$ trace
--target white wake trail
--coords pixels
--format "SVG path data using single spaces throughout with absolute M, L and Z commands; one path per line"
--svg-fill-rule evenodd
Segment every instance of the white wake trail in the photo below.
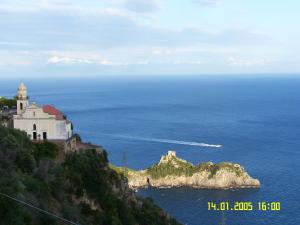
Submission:
M 165 143 L 175 144 L 191 146 L 206 147 L 217 148 L 221 148 L 222 146 L 223 145 L 217 144 L 211 144 L 195 142 L 182 141 L 178 140 L 163 139 L 153 138 L 149 138 L 133 136 L 119 135 L 112 135 L 116 137 L 130 139 L 144 141 L 154 142 Z

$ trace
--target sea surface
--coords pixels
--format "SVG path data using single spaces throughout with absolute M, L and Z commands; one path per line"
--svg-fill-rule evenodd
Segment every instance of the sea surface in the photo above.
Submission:
M 280 76 L 273 77 L 245 76 L 229 76 L 179 77 L 119 77 L 96 79 L 77 79 L 39 80 L 23 79 L 27 86 L 31 101 L 35 101 L 39 104 L 53 104 L 64 112 L 73 123 L 75 128 L 85 141 L 101 145 L 108 151 L 110 161 L 117 165 L 126 165 L 135 169 L 145 168 L 156 162 L 169 150 L 175 150 L 178 156 L 195 163 L 208 161 L 217 162 L 227 161 L 239 163 L 244 166 L 251 176 L 260 180 L 262 185 L 260 189 L 228 190 L 211 190 L 184 188 L 166 189 L 147 189 L 139 191 L 139 195 L 153 198 L 155 202 L 185 225 L 218 225 L 224 217 L 225 224 L 232 225 L 300 225 L 299 205 L 300 193 L 300 78 Z M 228 201 L 232 204 L 239 201 L 253 202 L 254 208 L 261 201 L 281 203 L 281 211 L 230 211 L 223 214 L 219 211 L 207 211 L 207 202 Z M 0 80 L 0 95 L 10 97 L 15 95 L 19 80 Z M 219 149 L 213 145 L 223 145 Z M 201 143 L 212 145 L 207 147 Z

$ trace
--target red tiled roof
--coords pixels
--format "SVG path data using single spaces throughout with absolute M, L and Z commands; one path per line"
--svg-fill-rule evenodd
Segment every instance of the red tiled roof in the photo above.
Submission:
M 55 115 L 56 119 L 59 120 L 63 120 L 64 118 L 64 117 L 63 113 L 54 107 L 55 106 L 50 105 L 46 105 L 42 107 L 43 111 L 48 114 L 53 115 Z

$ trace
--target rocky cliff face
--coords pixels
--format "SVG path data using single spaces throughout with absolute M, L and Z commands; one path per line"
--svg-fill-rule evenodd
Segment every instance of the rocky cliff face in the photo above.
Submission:
M 256 188 L 260 187 L 260 183 L 258 179 L 253 179 L 245 170 L 241 165 L 232 163 L 225 162 L 217 164 L 213 164 L 212 162 L 204 163 L 195 166 L 185 160 L 178 158 L 175 152 L 169 151 L 167 155 L 161 157 L 160 162 L 147 169 L 139 171 L 134 171 L 130 170 L 128 173 L 128 184 L 132 189 L 136 189 L 151 186 L 160 188 L 185 186 L 199 188 L 223 189 L 232 188 Z

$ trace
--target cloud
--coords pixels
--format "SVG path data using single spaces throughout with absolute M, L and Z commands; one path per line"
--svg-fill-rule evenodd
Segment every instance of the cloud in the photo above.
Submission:
M 28 2 L 21 1 L 17 0 L 13 0 L 9 1 L 0 1 L 0 12 L 5 13 L 25 13 L 30 14 L 34 13 L 49 12 L 64 13 L 76 15 L 90 15 L 105 14 L 121 16 L 127 17 L 133 19 L 138 16 L 132 12 L 140 14 L 152 12 L 159 10 L 159 0 L 104 0 L 96 4 L 83 4 L 75 1 L 67 0 L 60 1 L 52 0 L 45 0 L 41 1 L 37 0 L 32 0 Z
M 204 6 L 214 5 L 219 4 L 223 2 L 223 0 L 193 0 L 194 3 L 196 3 L 200 4 Z
M 209 62 L 210 61 L 206 59 L 204 60 L 193 60 L 189 61 L 185 60 L 181 60 L 173 62 L 173 64 L 182 65 L 201 65 L 205 64 Z
M 144 17 L 155 18 L 152 14 L 160 8 L 159 1 L 133 0 L 106 0 L 82 3 L 76 0 L 72 1 L 68 0 L 28 0 L 30 3 L 19 0 L 0 1 L 0 62 L 2 59 L 2 65 L 27 65 L 31 64 L 34 72 L 38 71 L 40 66 L 51 71 L 68 68 L 71 72 L 71 68 L 82 68 L 81 72 L 85 73 L 85 69 L 99 71 L 103 68 L 109 70 L 116 66 L 119 70 L 114 72 L 126 73 L 156 70 L 161 73 L 172 71 L 177 72 L 177 68 L 182 68 L 183 73 L 193 67 L 197 71 L 204 71 L 206 65 L 221 71 L 226 67 L 232 69 L 238 69 L 244 67 L 260 68 L 264 65 L 268 65 L 273 62 L 266 59 L 274 57 L 274 44 L 271 37 L 261 32 L 254 31 L 250 29 L 212 29 L 208 25 L 205 30 L 198 27 L 188 28 L 166 28 L 162 26 L 156 26 L 145 21 Z M 222 1 L 201 1 L 196 2 L 203 4 L 215 4 Z M 257 56 L 265 59 L 256 59 Z M 27 52 L 28 54 L 21 53 L 21 51 Z M 140 70 L 134 68 L 145 68 Z
M 4 43 L 15 43 L 16 47 L 19 43 L 27 43 L 29 46 L 18 46 L 20 48 L 24 48 L 28 50 L 38 49 L 39 50 L 82 50 L 101 49 L 127 47 L 129 46 L 134 47 L 168 47 L 172 46 L 181 47 L 209 45 L 221 46 L 254 45 L 263 45 L 266 41 L 270 42 L 270 38 L 266 34 L 244 30 L 225 30 L 213 33 L 197 28 L 187 28 L 179 30 L 155 27 L 139 23 L 139 22 L 121 14 L 108 13 L 106 9 L 101 13 L 88 15 L 63 13 L 55 11 L 34 13 L 29 15 L 25 14 L 5 13 L 0 15 L 0 41 Z M 12 45 L 4 45 L 2 48 L 11 49 Z
M 0 67 L 4 67 L 17 66 L 29 66 L 33 65 L 33 62 L 30 61 L 25 59 L 21 60 L 23 59 L 16 59 L 14 60 L 1 60 L 0 63 Z
M 251 45 L 262 45 L 266 43 L 271 41 L 272 38 L 270 37 L 266 34 L 262 32 L 248 30 L 240 29 L 228 29 L 220 32 L 216 37 L 215 41 L 218 42 L 225 44 L 244 45 L 244 44 Z
M 59 63 L 68 64 L 81 63 L 88 64 L 92 63 L 92 61 L 87 59 L 75 58 L 64 56 L 65 57 L 56 56 L 52 56 L 52 57 L 48 59 L 47 63 L 50 64 L 55 64 Z
M 7 14 L 12 13 L 17 14 L 20 16 L 27 14 L 31 15 L 36 14 L 50 14 L 55 15 L 55 14 L 75 16 L 86 16 L 105 15 L 126 17 L 129 19 L 135 19 L 135 17 L 129 12 L 120 7 L 120 3 L 116 4 L 111 4 L 114 2 L 113 0 L 109 6 L 97 5 L 94 6 L 90 5 L 78 4 L 78 3 L 66 0 L 67 1 L 55 1 L 51 0 L 37 1 L 35 0 L 28 3 L 26 2 L 13 0 L 10 2 L 6 2 L 0 3 L 0 10 L 3 14 Z
M 28 4 L 18 0 L 12 0 L 10 1 L 0 1 L 0 10 L 13 10 L 8 13 L 0 13 L 0 42 L 7 43 L 27 43 L 30 45 L 23 47 L 41 49 L 45 50 L 56 49 L 64 50 L 78 48 L 87 49 L 120 47 L 129 46 L 154 46 L 158 47 L 179 46 L 197 46 L 205 44 L 216 45 L 260 45 L 271 39 L 264 34 L 247 30 L 229 29 L 223 30 L 213 33 L 197 28 L 170 29 L 157 27 L 143 23 L 138 18 L 140 17 L 128 11 L 129 9 L 135 12 L 149 12 L 157 10 L 159 6 L 159 0 L 102 0 L 110 7 L 97 5 L 93 7 L 89 4 L 80 4 L 75 1 L 72 3 L 68 0 L 61 1 L 47 0 L 42 1 L 32 0 Z M 216 0 L 207 0 L 204 2 L 215 2 Z M 11 48 L 7 44 L 4 48 Z
M 242 67 L 262 66 L 264 66 L 272 64 L 276 62 L 278 62 L 278 60 L 272 59 L 261 59 L 257 58 L 253 59 L 243 59 L 234 57 L 230 57 L 227 61 L 227 62 L 229 66 Z
M 34 62 L 30 57 L 27 57 L 27 52 L 25 51 L 19 51 L 17 52 L 9 50 L 0 50 L 0 67 L 15 67 L 22 66 L 20 67 L 29 66 L 35 63 Z
M 46 64 L 51 65 L 51 64 L 70 65 L 80 65 L 78 64 L 85 65 L 83 64 L 89 65 L 87 64 L 94 65 L 113 66 L 126 66 L 130 64 L 127 62 L 116 62 L 109 60 L 105 59 L 102 57 L 98 56 L 93 58 L 91 57 L 76 57 L 76 52 L 73 57 L 69 55 L 67 56 L 58 55 L 54 55 L 49 58 L 48 59 Z
M 128 10 L 136 12 L 140 12 L 145 13 L 157 11 L 159 8 L 159 1 L 157 0 L 125 0 L 122 5 L 124 5 L 122 6 Z

